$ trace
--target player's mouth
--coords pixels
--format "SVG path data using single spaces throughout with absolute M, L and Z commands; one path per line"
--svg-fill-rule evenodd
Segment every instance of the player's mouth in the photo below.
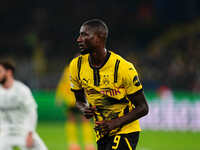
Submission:
M 80 49 L 84 49 L 84 45 L 82 44 L 78 44 Z

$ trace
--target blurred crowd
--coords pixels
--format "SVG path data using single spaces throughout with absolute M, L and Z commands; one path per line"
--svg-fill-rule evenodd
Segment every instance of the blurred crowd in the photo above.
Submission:
M 140 48 L 139 51 L 135 46 L 131 51 L 130 48 L 131 46 L 127 44 L 122 42 L 118 45 L 116 45 L 120 47 L 117 49 L 110 49 L 115 52 L 119 53 L 130 61 L 134 63 L 136 67 L 140 74 L 141 78 L 144 83 L 144 87 L 148 89 L 158 89 L 161 85 L 165 85 L 173 89 L 178 90 L 187 90 L 195 92 L 199 92 L 200 90 L 200 33 L 190 35 L 184 36 L 179 39 L 174 40 L 164 45 L 163 46 L 162 41 L 155 40 L 153 46 L 151 45 L 149 48 L 145 49 Z M 38 88 L 51 89 L 55 88 L 58 81 L 65 66 L 69 63 L 73 56 L 73 54 L 60 56 L 48 57 L 45 53 L 46 48 L 41 46 L 40 44 L 36 44 L 35 50 L 31 56 L 23 57 L 17 57 L 19 56 L 11 57 L 16 61 L 18 68 L 17 77 L 23 80 L 33 88 Z M 79 52 L 77 47 L 75 52 Z M 55 49 L 55 53 L 59 50 Z
M 196 22 L 189 25 L 185 25 L 181 28 L 179 27 L 175 27 L 169 32 L 159 39 L 155 40 L 153 44 L 150 46 L 149 50 L 145 59 L 142 63 L 145 67 L 145 74 L 144 72 L 145 79 L 150 81 L 154 80 L 154 83 L 163 84 L 176 90 L 187 90 L 195 92 L 199 92 L 200 90 L 200 38 L 199 25 L 199 21 Z
M 177 2 L 173 2 L 165 0 L 155 0 L 127 1 L 126 3 L 119 1 L 98 1 L 100 2 L 85 0 L 87 1 L 70 1 L 59 0 L 57 3 L 45 0 L 43 1 L 29 1 L 22 0 L 20 2 L 9 0 L 5 2 L 1 2 L 0 9 L 1 7 L 0 15 L 2 23 L 0 25 L 0 59 L 5 58 L 12 58 L 16 63 L 18 70 L 15 76 L 26 83 L 31 87 L 35 89 L 55 89 L 64 68 L 70 61 L 75 54 L 79 51 L 76 43 L 76 39 L 79 33 L 79 29 L 81 24 L 88 19 L 95 18 L 103 19 L 108 25 L 109 29 L 109 38 L 107 44 L 107 48 L 127 58 L 135 64 L 141 76 L 145 89 L 155 89 L 163 85 L 170 87 L 177 90 L 188 90 L 196 92 L 200 91 L 200 58 L 200 46 L 199 42 L 200 38 L 200 31 L 198 25 L 187 28 L 191 24 L 196 24 L 192 21 L 197 21 L 200 14 L 199 2 L 196 0 Z M 181 29 L 176 25 L 182 25 Z

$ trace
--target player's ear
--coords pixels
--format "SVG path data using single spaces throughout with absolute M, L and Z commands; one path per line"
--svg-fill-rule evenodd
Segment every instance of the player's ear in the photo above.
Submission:
M 100 44 L 100 43 L 104 43 L 105 41 L 104 37 L 100 32 L 98 35 L 97 33 L 97 37 L 96 41 Z
M 99 45 L 100 41 L 100 39 L 99 35 L 95 33 L 94 36 L 94 40 L 97 45 Z

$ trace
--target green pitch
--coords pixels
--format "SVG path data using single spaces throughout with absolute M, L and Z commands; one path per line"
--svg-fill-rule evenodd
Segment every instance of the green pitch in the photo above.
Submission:
M 139 143 L 137 149 L 138 150 L 200 150 L 200 132 L 177 132 L 173 131 L 169 132 L 161 131 L 143 131 L 141 134 Z M 52 122 L 42 122 L 44 123 L 39 123 L 38 126 L 37 130 L 41 137 L 42 138 L 49 149 L 50 150 L 67 150 L 66 147 L 66 140 L 64 128 L 64 122 L 56 122 L 58 123 Z M 83 144 L 82 141 L 81 144 Z

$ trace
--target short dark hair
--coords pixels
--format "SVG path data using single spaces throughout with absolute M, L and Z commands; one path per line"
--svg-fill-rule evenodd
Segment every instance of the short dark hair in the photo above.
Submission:
M 15 72 L 15 65 L 13 61 L 9 60 L 0 60 L 0 65 L 1 65 L 7 70 L 11 70 L 14 75 Z
M 84 22 L 82 26 L 86 26 L 85 25 L 95 29 L 96 32 L 102 37 L 106 39 L 108 36 L 108 28 L 105 22 L 100 19 L 92 19 L 90 20 L 89 20 L 85 22 Z

